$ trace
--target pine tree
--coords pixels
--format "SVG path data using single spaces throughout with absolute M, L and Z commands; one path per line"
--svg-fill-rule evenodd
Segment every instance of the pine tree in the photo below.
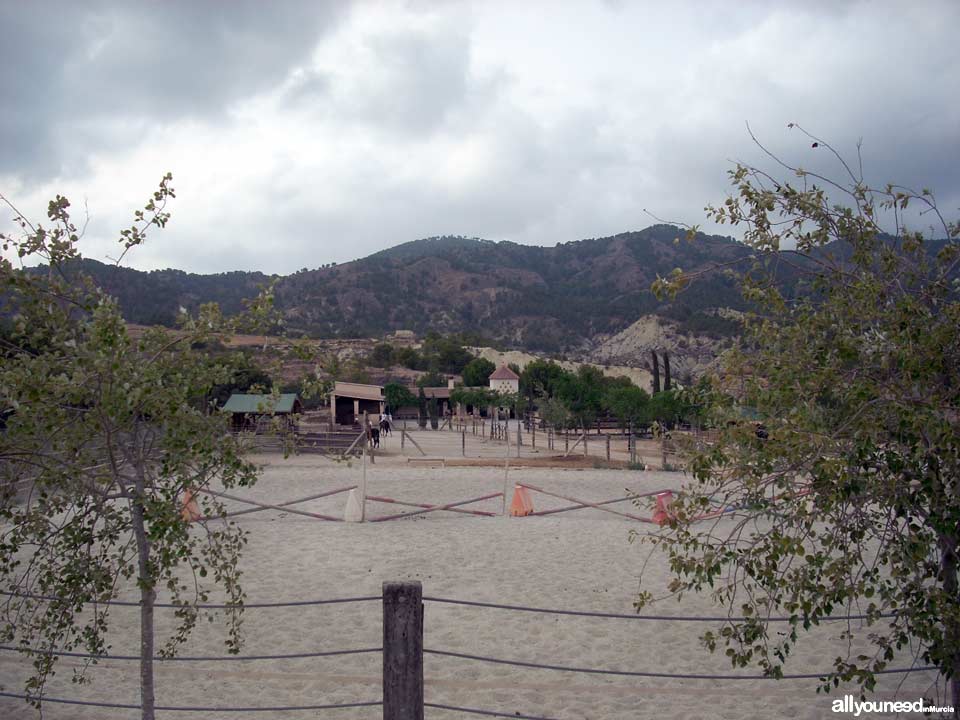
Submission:
M 652 362 L 653 383 L 653 387 L 652 389 L 654 395 L 661 391 L 660 382 L 659 363 L 657 354 L 655 350 L 651 350 Z

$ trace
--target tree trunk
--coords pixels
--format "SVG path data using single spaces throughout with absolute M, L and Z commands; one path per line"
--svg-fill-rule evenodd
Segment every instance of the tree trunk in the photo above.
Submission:
M 138 582 L 141 597 L 140 610 L 140 632 L 141 638 L 140 657 L 141 705 L 141 720 L 155 720 L 155 697 L 153 668 L 154 646 L 154 605 L 156 597 L 154 582 L 149 569 L 150 543 L 147 537 L 142 500 L 142 489 L 138 489 L 138 496 L 132 502 L 133 529 L 137 545 L 138 563 Z
M 953 652 L 952 665 L 953 675 L 949 681 L 952 703 L 955 718 L 960 718 L 960 624 L 955 621 L 945 628 L 947 647 L 951 648 Z M 945 592 L 954 599 L 958 597 L 958 560 L 955 548 L 946 538 L 940 538 L 940 544 L 942 581 Z
M 657 394 L 661 391 L 660 384 L 660 377 L 658 357 L 655 350 L 651 350 L 652 362 L 653 384 L 653 394 Z
M 669 355 L 666 351 L 663 353 L 664 373 L 664 391 L 671 391 L 671 374 L 669 360 Z

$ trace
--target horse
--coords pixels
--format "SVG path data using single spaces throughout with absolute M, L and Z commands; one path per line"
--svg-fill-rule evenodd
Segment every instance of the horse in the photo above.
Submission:
M 391 427 L 389 421 L 386 419 L 382 419 L 379 424 L 379 430 L 381 434 L 386 435 L 391 434 Z
M 370 429 L 370 437 L 373 448 L 379 448 L 380 438 L 380 429 L 375 427 Z

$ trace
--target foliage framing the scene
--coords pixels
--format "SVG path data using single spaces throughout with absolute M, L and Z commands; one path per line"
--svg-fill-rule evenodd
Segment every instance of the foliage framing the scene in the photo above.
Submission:
M 191 348 L 214 342 L 224 323 L 216 306 L 203 306 L 197 318 L 183 316 L 181 331 L 150 330 L 137 339 L 130 335 L 115 301 L 75 269 L 80 235 L 69 214 L 69 202 L 59 195 L 48 207 L 49 226 L 33 225 L 17 211 L 18 234 L 2 236 L 4 251 L 20 258 L 41 258 L 46 265 L 42 272 L 25 271 L 4 258 L 0 263 L 5 316 L 10 318 L 0 357 L 0 396 L 7 426 L 0 437 L 0 583 L 8 595 L 3 604 L 2 636 L 32 658 L 34 671 L 26 686 L 28 696 L 39 706 L 47 679 L 56 671 L 57 652 L 78 651 L 98 656 L 106 653 L 111 600 L 133 591 L 139 602 L 142 718 L 154 717 L 153 655 L 171 655 L 185 641 L 201 613 L 197 605 L 208 598 L 210 579 L 221 587 L 226 604 L 227 647 L 237 653 L 243 600 L 238 559 L 246 535 L 238 526 L 220 519 L 190 523 L 181 515 L 185 493 L 192 493 L 202 517 L 217 517 L 223 509 L 200 491 L 215 481 L 224 487 L 252 485 L 257 473 L 228 429 L 226 418 L 208 403 L 212 388 L 231 381 L 232 369 Z M 164 207 L 174 195 L 168 174 L 132 226 L 122 232 L 120 262 L 128 250 L 143 243 L 150 228 L 163 228 L 169 217 Z M 172 636 L 155 652 L 153 610 L 160 589 L 169 595 L 178 622 Z M 85 665 L 74 677 L 83 682 Z
M 674 521 L 651 542 L 669 554 L 674 594 L 707 591 L 730 608 L 731 620 L 702 638 L 710 651 L 722 646 L 735 666 L 759 665 L 769 676 L 778 677 L 804 632 L 835 613 L 866 614 L 863 624 L 852 623 L 843 633 L 845 650 L 833 657 L 832 673 L 820 681 L 822 691 L 851 680 L 864 692 L 875 688 L 876 674 L 897 659 L 935 666 L 950 685 L 954 708 L 960 707 L 960 598 L 958 594 L 958 542 L 960 538 L 960 308 L 958 301 L 958 224 L 943 218 L 930 191 L 897 187 L 872 188 L 828 144 L 807 135 L 818 152 L 831 152 L 846 178 L 838 181 L 778 162 L 782 178 L 743 164 L 730 171 L 735 193 L 720 207 L 707 209 L 712 220 L 741 227 L 745 243 L 754 251 L 752 266 L 741 279 L 744 295 L 758 310 L 747 319 L 742 347 L 727 358 L 718 387 L 696 400 L 710 407 L 721 432 L 717 443 L 693 453 L 690 466 L 695 480 L 673 506 Z M 805 292 L 791 298 L 780 291 L 776 275 L 785 270 L 804 280 Z M 679 291 L 694 278 L 679 271 L 655 284 L 660 294 Z M 913 211 L 935 227 L 931 238 L 904 226 Z M 754 410 L 767 432 L 737 419 L 736 405 Z M 783 633 L 770 628 L 767 617 L 786 614 L 791 620 Z M 727 510 L 719 519 L 698 522 L 695 517 L 712 509 Z M 639 606 L 652 599 L 644 591 Z

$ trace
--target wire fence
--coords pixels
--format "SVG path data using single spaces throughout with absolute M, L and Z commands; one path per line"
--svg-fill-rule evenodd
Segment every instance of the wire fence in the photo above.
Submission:
M 742 681 L 820 679 L 831 675 L 832 671 L 812 673 L 786 674 L 777 676 L 769 675 L 717 674 L 684 674 L 647 671 L 629 671 L 565 666 L 506 659 L 449 651 L 424 648 L 423 652 L 427 654 L 535 669 L 590 674 L 684 680 L 707 680 Z M 898 668 L 875 671 L 876 674 L 901 674 L 936 669 L 932 667 L 915 667 L 913 668 Z
M 323 703 L 281 706 L 179 706 L 157 705 L 156 711 L 224 713 L 255 713 L 315 711 L 385 706 L 385 717 L 393 717 L 387 713 L 388 680 L 387 665 L 400 665 L 400 681 L 419 678 L 421 707 L 475 715 L 532 720 L 554 720 L 546 717 L 484 708 L 474 708 L 423 701 L 423 656 L 428 655 L 459 660 L 546 671 L 592 675 L 695 681 L 749 681 L 825 679 L 835 676 L 836 670 L 787 674 L 678 673 L 586 667 L 496 657 L 446 648 L 422 647 L 424 612 L 413 613 L 415 628 L 405 627 L 403 631 L 404 643 L 408 634 L 419 635 L 420 640 L 415 653 L 397 652 L 388 639 L 388 627 L 396 623 L 387 600 L 388 583 L 384 583 L 384 595 L 341 598 L 243 604 L 247 608 L 296 607 L 382 601 L 384 616 L 384 646 L 291 653 L 244 655 L 179 656 L 158 656 L 153 659 L 159 662 L 230 662 L 263 661 L 332 657 L 365 654 L 384 654 L 383 699 L 340 703 Z M 429 596 L 423 596 L 419 583 L 394 584 L 413 589 L 417 603 L 435 603 L 505 611 L 608 619 L 690 623 L 743 621 L 749 618 L 729 616 L 695 616 L 626 614 L 547 608 Z M 0 645 L 2 652 L 23 652 L 94 660 L 141 661 L 140 655 L 111 655 L 35 649 L 25 646 Z M 44 696 L 42 702 L 113 709 L 137 710 L 141 705 Z M 938 671 L 932 666 L 877 669 L 876 676 Z M 849 614 L 819 618 L 824 621 L 843 621 L 877 619 L 877 615 Z M 59 599 L 46 595 L 0 591 L 1 595 L 41 600 Z M 802 622 L 804 618 L 797 616 L 779 616 L 760 619 L 771 622 Z M 0 697 L 29 700 L 37 697 L 0 691 Z M 139 606 L 134 602 L 112 600 L 105 604 L 124 606 Z M 198 607 L 235 609 L 235 605 L 210 604 Z M 183 606 L 170 603 L 158 603 L 157 607 L 179 608 Z M 893 617 L 892 612 L 878 617 Z M 400 664 L 392 661 L 402 657 Z
M 245 713 L 269 713 L 330 710 L 383 706 L 382 699 L 343 703 L 324 703 L 277 706 L 231 706 L 155 705 L 154 710 L 168 712 Z M 369 647 L 307 652 L 247 655 L 154 656 L 153 660 L 160 663 L 189 662 L 242 662 L 321 658 L 364 654 L 383 653 L 383 647 Z M 339 598 L 261 602 L 236 604 L 202 603 L 189 606 L 201 609 L 265 609 L 315 606 L 382 601 L 382 595 Z M 0 652 L 14 652 L 88 660 L 138 662 L 142 660 L 141 655 L 99 654 L 8 645 L 0 645 Z M 140 704 L 111 702 L 54 697 L 43 694 L 41 698 L 43 703 L 125 710 L 141 710 Z M 38 601 L 61 601 L 70 599 L 48 595 L 0 590 L 0 595 L 12 598 L 18 597 Z M 141 602 L 118 600 L 97 601 L 99 605 L 126 607 L 141 607 Z M 25 700 L 37 700 L 38 696 L 0 691 L 0 697 Z M 155 608 L 180 609 L 185 604 L 157 602 Z
M 236 713 L 312 711 L 377 706 L 383 706 L 383 701 L 367 701 L 361 702 L 334 704 L 325 704 L 286 706 L 230 707 L 222 706 L 177 706 L 155 705 L 154 709 L 158 711 L 181 712 L 195 712 Z M 139 710 L 143 707 L 138 704 L 115 703 L 59 698 L 44 696 L 42 702 L 81 706 L 117 709 Z M 0 697 L 29 700 L 29 696 L 22 694 L 0 692 Z
M 189 604 L 189 607 L 200 609 L 252 609 L 298 607 L 373 601 L 382 601 L 382 596 L 363 596 L 356 597 L 294 601 L 260 602 L 252 603 L 245 602 L 238 604 Z M 39 594 L 4 591 L 0 590 L 0 595 L 11 597 L 21 597 L 45 601 L 73 601 L 72 599 Z M 140 607 L 142 603 L 138 601 L 107 600 L 96 602 L 100 605 L 130 607 Z M 183 608 L 185 604 L 155 602 L 153 606 L 157 608 Z
M 423 648 L 425 654 L 497 664 L 543 670 L 588 674 L 683 680 L 746 681 L 820 679 L 833 675 L 834 671 L 772 675 L 665 673 L 652 671 L 632 671 L 570 666 L 507 659 L 441 649 Z M 587 611 L 566 610 L 425 596 L 423 601 L 473 607 L 532 613 L 611 619 L 671 622 L 740 622 L 750 620 L 760 620 L 766 622 L 800 622 L 803 618 L 799 616 L 773 616 L 765 618 L 753 618 L 724 616 L 633 615 Z M 845 621 L 895 617 L 896 613 L 886 613 L 878 615 L 854 614 L 830 616 L 821 619 L 825 621 Z M 922 667 L 892 668 L 875 671 L 875 674 L 908 674 L 914 672 L 937 670 L 932 665 Z
M 382 653 L 383 647 L 341 650 L 313 652 L 258 655 L 182 656 L 154 656 L 153 660 L 159 662 L 193 662 L 248 661 L 279 660 L 313 658 L 372 653 Z M 0 651 L 29 652 L 34 654 L 76 658 L 115 661 L 139 661 L 143 658 L 138 655 L 120 655 L 81 653 L 69 651 L 61 651 L 4 645 L 0 645 Z
M 455 711 L 467 714 L 474 714 L 483 716 L 496 717 L 513 718 L 516 720 L 554 720 L 546 717 L 526 715 L 515 712 L 502 712 L 449 705 L 437 703 L 429 703 L 425 702 L 423 707 Z
M 729 616 L 694 616 L 623 614 L 588 611 L 564 610 L 515 605 L 424 596 L 423 601 L 476 607 L 535 613 L 604 618 L 649 621 L 710 622 L 724 622 L 728 621 L 741 622 L 753 619 L 757 619 L 767 622 L 788 622 L 802 619 L 802 616 L 775 616 L 756 618 Z M 821 618 L 826 621 L 864 620 L 873 617 L 886 618 L 895 617 L 897 613 L 882 613 L 875 616 L 864 614 L 837 615 Z

